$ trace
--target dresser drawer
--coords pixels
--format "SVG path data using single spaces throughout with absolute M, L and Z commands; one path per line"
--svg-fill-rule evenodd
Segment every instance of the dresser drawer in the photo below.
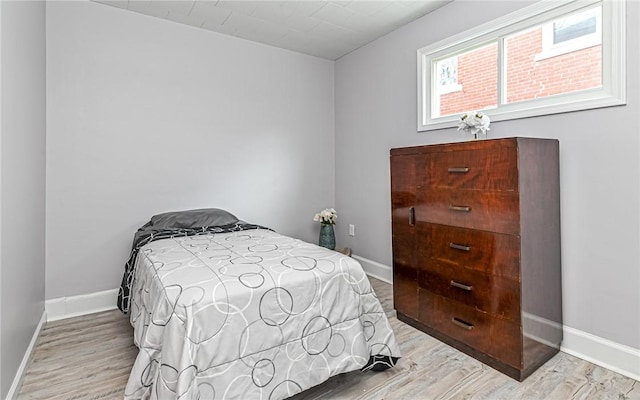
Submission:
M 519 198 L 516 192 L 481 191 L 477 190 L 453 190 L 425 188 L 419 197 L 415 212 L 416 221 L 420 221 L 509 234 L 519 234 Z
M 518 322 L 520 313 L 520 289 L 519 282 L 501 277 L 460 267 L 430 259 L 424 260 L 418 272 L 418 283 L 419 287 L 441 296 L 463 303 L 473 308 L 496 316 Z
M 520 275 L 520 238 L 515 235 L 502 234 L 436 224 L 421 223 L 418 230 L 418 258 L 421 262 L 427 259 L 431 259 L 456 266 L 504 277 L 514 280 L 518 280 Z
M 419 318 L 422 323 L 450 337 L 487 354 L 513 367 L 520 368 L 521 362 L 522 334 L 519 323 L 497 318 L 461 303 L 432 293 L 423 289 L 419 289 Z
M 426 165 L 424 186 L 438 188 L 473 189 L 507 191 L 518 191 L 518 183 L 517 147 L 505 147 L 487 148 L 483 149 L 450 151 L 434 153 L 429 157 L 429 161 Z

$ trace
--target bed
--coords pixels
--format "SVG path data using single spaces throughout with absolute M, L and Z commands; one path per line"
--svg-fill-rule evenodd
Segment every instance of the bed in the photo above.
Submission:
M 118 297 L 118 307 L 129 315 L 134 331 L 134 341 L 139 350 L 125 390 L 125 399 L 283 399 L 321 383 L 334 375 L 355 370 L 381 370 L 394 366 L 400 356 L 399 348 L 384 312 L 365 274 L 357 261 L 340 253 L 279 234 L 267 228 L 241 221 L 225 210 L 205 209 L 156 215 L 136 233 Z

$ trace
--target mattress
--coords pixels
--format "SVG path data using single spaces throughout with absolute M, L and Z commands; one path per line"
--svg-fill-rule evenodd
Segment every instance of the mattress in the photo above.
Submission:
M 337 374 L 362 369 L 382 369 L 392 366 L 400 356 L 399 348 L 384 312 L 360 264 L 355 260 L 336 252 L 264 229 L 251 229 L 224 233 L 206 232 L 191 236 L 177 236 L 151 241 L 140 248 L 133 264 L 129 303 L 130 321 L 134 328 L 134 340 L 139 350 L 125 390 L 125 399 L 279 399 L 286 398 L 318 384 Z

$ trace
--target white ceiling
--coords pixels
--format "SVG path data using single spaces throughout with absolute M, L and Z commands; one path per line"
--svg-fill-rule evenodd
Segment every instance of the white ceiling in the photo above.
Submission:
M 92 0 L 100 3 L 221 33 L 331 60 L 335 60 L 348 53 L 444 5 L 453 0 L 422 0 L 418 1 L 386 0 L 321 1 L 311 0 L 253 1 L 237 0 Z

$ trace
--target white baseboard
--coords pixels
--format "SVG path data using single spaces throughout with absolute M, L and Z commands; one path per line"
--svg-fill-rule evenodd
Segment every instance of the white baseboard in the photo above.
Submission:
M 562 326 L 535 316 L 525 315 L 527 325 L 531 334 L 535 337 L 555 337 L 550 334 L 549 330 L 557 331 L 557 329 L 562 329 L 563 339 L 561 346 L 561 351 L 636 380 L 640 381 L 640 350 L 627 346 L 563 325 Z M 392 283 L 392 267 L 359 256 L 353 255 L 361 264 L 366 274 L 388 283 Z
M 359 261 L 363 268 L 366 274 L 390 284 L 393 282 L 392 269 L 391 267 L 363 257 L 356 255 L 352 255 L 353 258 Z
M 40 333 L 47 320 L 46 310 L 43 313 L 25 353 L 17 371 L 11 386 L 5 399 L 16 399 L 26 370 L 34 350 Z
M 554 321 L 529 313 L 523 311 L 522 316 L 522 321 L 523 335 L 548 346 L 553 347 L 557 347 L 560 345 L 560 341 L 563 336 L 563 325 Z
M 640 350 L 624 345 L 566 326 L 563 327 L 563 339 L 561 350 L 566 353 L 603 367 L 626 376 L 635 380 L 640 381 Z
M 99 312 L 112 310 L 117 308 L 116 304 L 118 292 L 118 289 L 109 290 L 88 294 L 47 300 L 45 303 L 45 309 L 47 316 L 47 321 L 52 321 Z

